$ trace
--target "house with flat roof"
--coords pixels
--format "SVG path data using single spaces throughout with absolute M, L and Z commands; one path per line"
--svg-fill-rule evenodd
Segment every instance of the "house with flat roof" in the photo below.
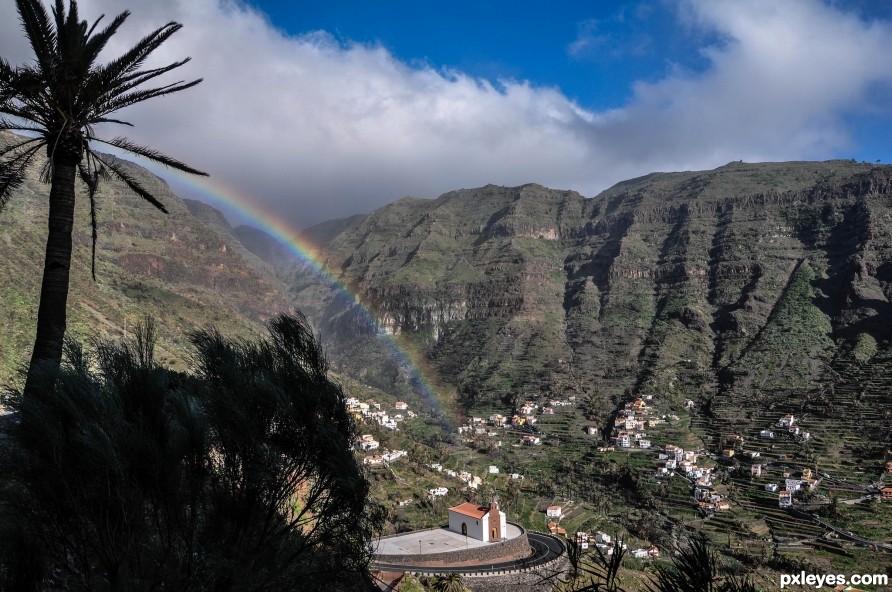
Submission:
M 497 501 L 492 500 L 487 508 L 468 501 L 448 509 L 449 519 L 449 530 L 485 542 L 497 542 L 506 537 L 507 529 L 506 514 L 499 509 Z

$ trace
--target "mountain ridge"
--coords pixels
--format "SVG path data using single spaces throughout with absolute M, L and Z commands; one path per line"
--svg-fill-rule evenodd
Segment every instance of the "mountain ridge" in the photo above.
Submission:
M 727 426 L 742 420 L 733 403 L 743 398 L 798 407 L 818 398 L 857 351 L 889 351 L 892 287 L 892 167 L 837 160 L 824 162 L 731 163 L 713 170 L 651 174 L 615 185 L 594 198 L 532 184 L 515 187 L 488 186 L 449 192 L 433 200 L 400 200 L 369 214 L 364 220 L 333 238 L 324 251 L 328 269 L 336 270 L 375 315 L 373 326 L 350 314 L 350 306 L 329 299 L 327 308 L 315 320 L 332 351 L 373 361 L 368 349 L 376 332 L 395 334 L 421 351 L 444 382 L 452 385 L 468 413 L 493 409 L 512 410 L 523 396 L 570 389 L 589 402 L 584 412 L 595 419 L 631 395 L 661 393 L 676 398 L 693 396 Z M 886 424 L 878 420 L 869 433 L 885 438 Z M 298 306 L 305 301 L 297 289 Z

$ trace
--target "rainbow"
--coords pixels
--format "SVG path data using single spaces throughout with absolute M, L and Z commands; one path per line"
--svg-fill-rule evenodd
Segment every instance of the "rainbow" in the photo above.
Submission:
M 181 184 L 201 196 L 212 205 L 224 205 L 236 211 L 249 224 L 262 230 L 274 238 L 297 259 L 326 283 L 372 326 L 377 326 L 376 315 L 360 299 L 354 290 L 324 266 L 322 254 L 317 247 L 305 239 L 294 229 L 283 223 L 278 217 L 235 189 L 209 177 L 198 177 L 149 165 L 149 169 L 159 177 L 172 173 Z M 434 385 L 433 374 L 420 354 L 415 353 L 406 345 L 401 345 L 397 337 L 378 331 L 379 340 L 409 377 L 410 383 L 416 391 L 444 420 L 447 428 L 454 428 L 452 417 Z

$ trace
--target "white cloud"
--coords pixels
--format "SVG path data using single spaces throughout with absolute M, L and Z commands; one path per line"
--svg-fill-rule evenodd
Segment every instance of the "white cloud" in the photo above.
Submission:
M 263 16 L 235 2 L 210 0 L 157 0 L 151 3 L 115 0 L 81 0 L 81 13 L 92 19 L 102 11 L 112 15 L 129 5 L 134 13 L 112 53 L 121 51 L 140 35 L 172 18 L 186 26 L 158 52 L 165 62 L 190 54 L 195 59 L 178 73 L 181 78 L 205 77 L 204 83 L 181 94 L 148 103 L 123 114 L 137 125 L 129 135 L 208 171 L 218 180 L 258 199 L 298 226 L 371 209 L 407 194 L 431 197 L 452 189 L 492 183 L 511 185 L 534 181 L 591 195 L 619 180 L 657 170 L 709 168 L 729 161 L 833 157 L 852 145 L 843 115 L 864 108 L 871 88 L 892 83 L 892 67 L 884 52 L 890 24 L 865 21 L 815 0 L 724 2 L 688 0 L 678 16 L 687 25 L 720 34 L 723 44 L 702 48 L 709 66 L 699 73 L 677 71 L 656 83 L 636 85 L 631 101 L 608 112 L 587 112 L 556 89 L 515 81 L 488 82 L 454 71 L 406 65 L 381 47 L 339 43 L 323 32 L 291 38 L 273 27 Z M 19 62 L 24 50 L 10 2 L 0 6 L 0 54 Z

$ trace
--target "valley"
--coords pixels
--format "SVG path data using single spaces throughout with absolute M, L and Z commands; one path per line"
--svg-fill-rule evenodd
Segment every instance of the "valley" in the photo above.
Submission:
M 432 200 L 405 198 L 369 214 L 330 222 L 303 232 L 317 242 L 325 269 L 358 296 L 355 302 L 310 272 L 259 229 L 232 228 L 219 212 L 201 203 L 181 200 L 159 185 L 171 215 L 148 215 L 111 184 L 100 197 L 96 283 L 89 276 L 89 210 L 77 212 L 70 326 L 74 337 L 123 337 L 146 313 L 159 319 L 162 359 L 179 370 L 189 370 L 186 331 L 212 325 L 227 335 L 257 335 L 268 317 L 282 310 L 303 310 L 319 334 L 364 434 L 379 447 L 357 451 L 373 484 L 373 498 L 389 510 L 385 535 L 441 525 L 450 506 L 497 497 L 510 519 L 533 531 L 620 538 L 629 546 L 624 585 L 636 591 L 673 548 L 696 532 L 706 532 L 731 572 L 752 573 L 768 589 L 783 572 L 873 573 L 888 570 L 892 503 L 882 499 L 892 479 L 892 167 L 844 161 L 820 163 L 732 163 L 712 171 L 655 174 L 618 184 L 595 198 L 534 185 L 461 189 Z M 0 362 L 3 384 L 12 385 L 31 338 L 42 234 L 41 187 L 34 177 L 8 206 L 0 236 L 2 319 Z M 132 168 L 147 183 L 164 183 L 141 169 Z M 780 494 L 799 482 L 785 508 Z M 559 520 L 545 516 L 552 506 L 562 507 Z

